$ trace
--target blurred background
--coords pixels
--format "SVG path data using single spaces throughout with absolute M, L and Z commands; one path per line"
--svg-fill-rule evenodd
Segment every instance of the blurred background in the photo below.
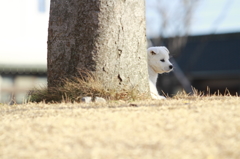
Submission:
M 147 36 L 149 40 L 149 45 L 164 45 L 168 47 L 172 56 L 171 60 L 174 66 L 174 71 L 169 74 L 165 74 L 159 75 L 157 86 L 159 91 L 171 96 L 184 89 L 188 93 L 192 93 L 194 88 L 206 94 L 226 94 L 230 93 L 235 95 L 240 93 L 240 10 L 240 0 L 172 0 L 171 2 L 167 0 L 146 0 L 147 30 Z
M 159 75 L 157 86 L 159 91 L 171 96 L 184 89 L 188 93 L 192 93 L 192 87 L 202 91 L 213 93 L 217 91 L 224 93 L 227 87 L 231 94 L 240 93 L 240 8 L 240 0 L 146 0 L 146 15 L 148 46 L 155 46 L 164 45 L 169 48 L 172 57 L 171 60 L 174 65 L 174 71 L 169 74 L 165 74 Z M 50 0 L 4 0 L 0 2 L 0 16 L 1 20 L 0 33 L 0 103 L 10 103 L 15 102 L 20 103 L 24 102 L 27 92 L 34 87 L 43 87 L 47 85 L 47 79 L 46 75 L 47 67 L 47 37 Z M 209 87 L 210 91 L 206 89 Z

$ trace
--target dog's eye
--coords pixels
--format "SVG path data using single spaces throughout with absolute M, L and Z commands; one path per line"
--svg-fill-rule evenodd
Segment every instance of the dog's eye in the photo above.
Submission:
M 163 59 L 159 60 L 162 62 L 165 62 L 165 60 Z

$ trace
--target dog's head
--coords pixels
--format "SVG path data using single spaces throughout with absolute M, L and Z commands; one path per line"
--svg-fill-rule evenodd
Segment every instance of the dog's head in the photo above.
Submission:
M 150 67 L 157 73 L 162 73 L 169 72 L 173 70 L 173 66 L 169 60 L 169 51 L 166 47 L 162 46 L 160 47 L 152 47 L 148 48 L 147 52 L 148 56 L 148 63 L 149 67 Z

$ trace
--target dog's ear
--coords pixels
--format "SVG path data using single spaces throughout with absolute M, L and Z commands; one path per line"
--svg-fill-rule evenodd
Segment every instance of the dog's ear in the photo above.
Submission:
M 164 46 L 162 46 L 163 49 L 169 53 L 167 54 L 170 54 L 169 50 Z
M 156 53 L 155 52 L 151 50 L 150 53 L 152 55 L 156 55 Z

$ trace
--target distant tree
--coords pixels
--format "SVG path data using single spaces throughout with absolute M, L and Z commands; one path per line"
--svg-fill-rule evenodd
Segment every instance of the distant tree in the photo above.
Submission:
M 61 78 L 68 78 L 74 76 L 78 76 L 78 69 L 86 70 L 90 73 L 94 73 L 102 82 L 106 88 L 113 87 L 120 89 L 128 89 L 134 86 L 141 92 L 149 92 L 147 66 L 145 24 L 145 4 L 144 0 L 51 0 L 49 25 L 48 36 L 48 87 L 58 86 L 61 82 Z
M 152 7 L 158 11 L 160 18 L 159 39 L 158 43 L 164 43 L 163 39 L 168 38 L 168 47 L 171 53 L 175 54 L 179 53 L 181 48 L 186 44 L 189 31 L 191 24 L 193 15 L 197 5 L 199 2 L 199 0 L 176 0 L 171 2 L 167 0 L 156 0 L 155 3 L 152 3 Z M 167 6 L 171 6 L 172 7 L 167 7 Z

